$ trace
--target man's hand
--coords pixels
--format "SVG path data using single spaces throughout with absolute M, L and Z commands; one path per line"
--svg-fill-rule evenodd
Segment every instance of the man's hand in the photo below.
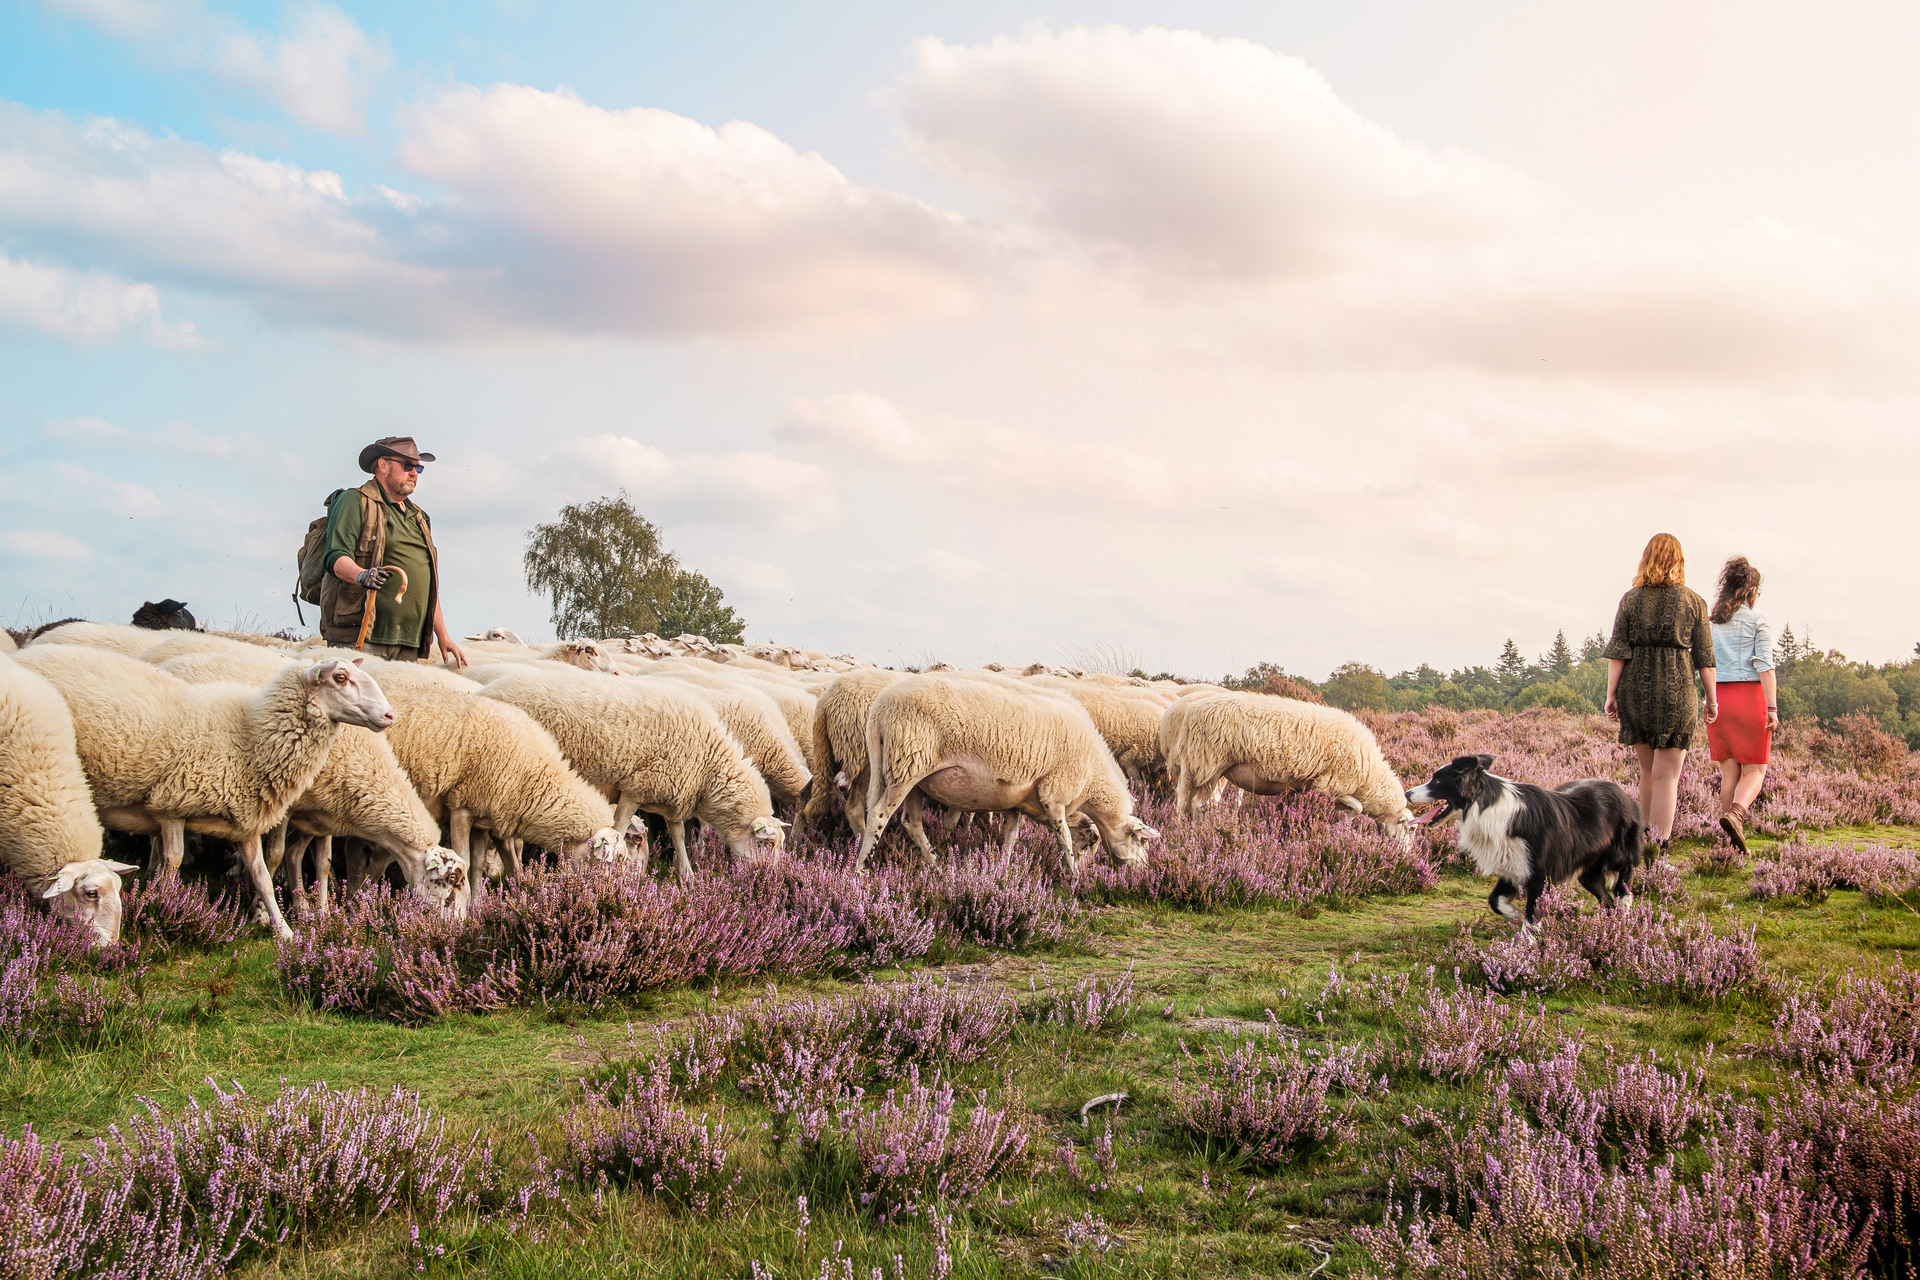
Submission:
M 361 570 L 355 578 L 356 585 L 366 589 L 376 591 L 382 587 L 391 576 L 391 570 L 384 567 L 374 567 Z
M 450 641 L 442 643 L 443 659 L 459 669 L 469 665 L 468 659 L 459 645 Z

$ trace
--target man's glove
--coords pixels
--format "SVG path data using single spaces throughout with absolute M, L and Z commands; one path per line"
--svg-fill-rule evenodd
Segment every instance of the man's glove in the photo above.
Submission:
M 391 571 L 384 567 L 374 567 L 361 570 L 355 580 L 357 585 L 365 589 L 378 591 L 391 576 Z

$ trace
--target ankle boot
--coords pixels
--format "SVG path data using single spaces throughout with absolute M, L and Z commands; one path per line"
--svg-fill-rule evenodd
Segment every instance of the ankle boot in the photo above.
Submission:
M 1745 820 L 1748 812 L 1745 807 L 1736 803 L 1720 817 L 1720 826 L 1743 857 L 1749 853 L 1745 837 Z

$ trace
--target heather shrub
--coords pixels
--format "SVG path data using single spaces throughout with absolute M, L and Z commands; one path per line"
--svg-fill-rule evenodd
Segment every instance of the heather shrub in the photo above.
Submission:
M 1858 1219 L 1869 1219 L 1882 1242 L 1910 1248 L 1920 1241 L 1920 1099 L 1891 1099 L 1881 1089 L 1850 1084 L 1826 1085 L 1796 1079 L 1774 1100 L 1769 1113 L 1773 1132 L 1753 1137 L 1756 1160 L 1779 1156 L 1812 1184 L 1831 1190 L 1853 1206 Z
M 249 931 L 251 923 L 230 892 L 214 897 L 203 886 L 176 875 L 163 875 L 129 883 L 123 890 L 122 944 L 137 947 L 143 954 L 166 953 L 178 950 L 210 950 L 231 946 Z
M 1356 1096 L 1385 1088 L 1385 1081 L 1369 1082 L 1367 1075 L 1377 1058 L 1368 1050 L 1351 1050 L 1316 1060 L 1303 1056 L 1296 1045 L 1274 1053 L 1270 1036 L 1243 1041 L 1231 1050 L 1210 1046 L 1197 1059 L 1182 1043 L 1183 1063 L 1177 1067 L 1172 1090 L 1173 1121 L 1214 1150 L 1243 1157 L 1261 1165 L 1281 1165 L 1328 1142 L 1352 1137 L 1351 1113 Z M 1342 1100 L 1329 1097 L 1336 1089 L 1349 1096 Z
M 85 927 L 57 918 L 30 899 L 25 887 L 10 875 L 0 877 L 0 1040 L 16 1048 L 83 1047 L 147 1029 L 157 1023 L 157 1013 L 144 1002 L 144 969 L 113 977 L 97 972 L 98 966 L 115 967 L 116 949 L 101 953 L 91 951 L 91 934 Z
M 1839 1077 L 1882 1088 L 1911 1082 L 1920 1059 L 1920 972 L 1896 964 L 1884 978 L 1863 978 L 1850 973 L 1839 977 L 1828 996 L 1803 988 L 1786 993 L 1762 1051 L 1790 1066 L 1828 1078 Z
M 1709 1134 L 1701 1145 L 1698 1177 L 1683 1177 L 1673 1161 L 1604 1167 L 1598 1144 L 1582 1133 L 1530 1122 L 1511 1105 L 1502 1088 L 1479 1115 L 1443 1116 L 1424 1110 L 1408 1120 L 1418 1146 L 1402 1160 L 1408 1176 L 1389 1185 L 1389 1207 L 1380 1226 L 1362 1226 L 1353 1233 L 1373 1264 L 1358 1275 L 1429 1280 L 1504 1280 L 1509 1277 L 1697 1277 L 1701 1280 L 1773 1280 L 1777 1277 L 1853 1277 L 1861 1275 L 1870 1239 L 1853 1221 L 1845 1200 L 1830 1187 L 1810 1185 L 1789 1154 L 1756 1148 L 1751 1129 Z
M 1761 963 L 1752 925 L 1719 934 L 1703 916 L 1680 917 L 1644 907 L 1586 911 L 1564 885 L 1543 897 L 1533 931 L 1518 930 L 1481 946 L 1463 935 L 1456 952 L 1498 991 L 1554 992 L 1576 986 L 1617 987 L 1645 994 L 1715 1000 L 1744 988 L 1761 977 Z
M 1485 1068 L 1517 1055 L 1532 1056 L 1555 1040 L 1543 1006 L 1530 1014 L 1522 1007 L 1498 999 L 1491 991 L 1459 987 L 1459 974 L 1455 973 L 1455 989 L 1448 993 L 1435 985 L 1429 972 L 1427 989 L 1406 1020 L 1412 1036 L 1411 1064 L 1438 1080 L 1460 1081 L 1476 1076 Z
M 1650 860 L 1633 875 L 1630 887 L 1636 896 L 1671 905 L 1683 905 L 1690 899 L 1680 869 L 1672 859 L 1663 857 Z
M 872 1107 L 848 1113 L 842 1121 L 840 1136 L 857 1166 L 858 1202 L 884 1220 L 896 1221 L 922 1214 L 937 1200 L 966 1203 L 997 1174 L 1027 1159 L 1037 1124 L 1014 1096 L 1003 1096 L 997 1103 L 984 1091 L 973 1092 L 963 1116 L 953 1087 L 936 1071 L 929 1083 L 922 1082 L 918 1068 L 910 1065 L 904 1089 L 891 1089 Z
M 1729 841 L 1712 841 L 1696 849 L 1692 855 L 1692 868 L 1696 874 L 1721 877 L 1732 875 L 1745 865 L 1746 856 Z M 1641 876 L 1637 874 L 1635 879 L 1636 887 Z M 1661 859 L 1662 863 L 1671 859 Z
M 741 1174 L 728 1168 L 728 1152 L 741 1138 L 721 1117 L 693 1117 L 681 1104 L 679 1091 L 671 1082 L 671 1065 L 660 1060 L 649 1064 L 615 1100 L 589 1090 L 586 1101 L 562 1117 L 567 1162 L 584 1185 L 602 1189 L 608 1185 L 636 1188 L 683 1205 L 693 1213 L 728 1212 Z
M 1030 980 L 1031 1000 L 1022 1011 L 1022 1017 L 1031 1024 L 1061 1026 L 1095 1033 L 1125 1025 L 1137 1015 L 1140 1006 L 1134 1001 L 1133 968 L 1132 963 L 1119 975 L 1089 975 L 1063 994 L 1054 985 L 1043 964 L 1041 970 L 1047 984 L 1043 992 L 1034 980 Z
M 1203 910 L 1271 904 L 1298 905 L 1424 891 L 1438 882 L 1429 857 L 1433 838 L 1422 829 L 1410 848 L 1387 836 L 1372 822 L 1343 812 L 1328 798 L 1314 793 L 1275 797 L 1242 796 L 1196 814 L 1191 822 L 1181 819 L 1169 804 L 1148 803 L 1140 815 L 1164 833 L 1145 866 L 1115 866 L 1100 860 L 1082 874 L 1077 890 L 1088 901 L 1160 903 Z
M 1056 944 L 1074 935 L 1081 928 L 1080 905 L 1054 889 L 1055 872 L 1048 868 L 1051 858 L 1032 849 L 1033 828 L 1003 857 L 995 847 L 946 858 L 931 867 L 920 863 L 886 868 L 885 874 L 895 880 L 901 891 L 950 941 L 998 950 L 1019 950 Z
M 1871 844 L 1811 844 L 1801 835 L 1772 849 L 1767 857 L 1757 860 L 1748 879 L 1747 894 L 1756 899 L 1799 899 L 1810 902 L 1822 902 L 1835 888 L 1857 889 L 1874 902 L 1903 895 L 1920 887 L 1920 858 L 1912 850 Z

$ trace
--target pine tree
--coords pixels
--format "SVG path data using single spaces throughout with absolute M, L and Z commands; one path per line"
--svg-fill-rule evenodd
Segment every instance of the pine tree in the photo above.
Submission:
M 1604 657 L 1606 646 L 1606 639 L 1604 635 L 1597 633 L 1583 641 L 1579 657 L 1582 663 L 1596 661 Z
M 1562 628 L 1557 632 L 1555 641 L 1551 649 L 1542 661 L 1542 666 L 1557 678 L 1564 678 L 1571 674 L 1574 663 L 1573 655 Z
M 1528 666 L 1512 638 L 1507 638 L 1496 668 L 1496 674 L 1503 689 L 1509 696 L 1519 691 L 1527 682 Z
M 1777 661 L 1781 663 L 1792 663 L 1798 658 L 1798 645 L 1789 623 L 1784 629 L 1777 646 Z M 1915 647 L 1920 650 L 1920 645 Z

